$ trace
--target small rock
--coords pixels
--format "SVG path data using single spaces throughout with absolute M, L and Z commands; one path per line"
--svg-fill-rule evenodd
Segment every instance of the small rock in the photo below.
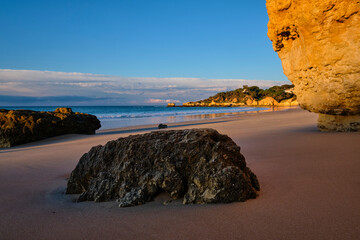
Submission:
M 168 126 L 165 124 L 159 124 L 158 127 L 158 129 L 166 129 Z
M 168 102 L 167 107 L 175 107 L 177 105 L 174 103 L 169 103 Z

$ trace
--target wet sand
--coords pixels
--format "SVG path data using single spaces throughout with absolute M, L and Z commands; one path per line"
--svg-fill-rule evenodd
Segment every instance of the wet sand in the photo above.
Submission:
M 175 201 L 167 205 L 162 205 L 167 196 L 160 196 L 154 201 L 141 206 L 126 208 L 118 208 L 116 203 L 73 202 L 74 196 L 63 194 L 69 174 L 75 167 L 80 157 L 94 145 L 103 144 L 110 140 L 133 134 L 144 133 L 156 129 L 155 125 L 131 128 L 100 131 L 95 136 L 70 135 L 59 137 L 7 149 L 0 149 L 0 239 L 358 239 L 360 235 L 360 133 L 320 133 L 316 127 L 317 115 L 298 109 L 286 111 L 246 114 L 231 118 L 189 123 L 181 123 L 169 124 L 169 129 L 198 128 L 215 128 L 221 133 L 227 134 L 239 145 L 248 165 L 258 177 L 262 188 L 257 199 L 241 203 L 202 205 L 182 205 L 180 201 Z

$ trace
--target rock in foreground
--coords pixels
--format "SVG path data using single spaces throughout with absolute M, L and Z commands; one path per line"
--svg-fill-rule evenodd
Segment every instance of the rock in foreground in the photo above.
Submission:
M 295 92 L 298 102 L 304 109 L 321 114 L 319 118 L 319 129 L 327 131 L 360 131 L 360 0 L 267 0 L 267 8 L 269 16 L 268 35 L 273 43 L 273 47 L 280 57 L 285 74 L 295 86 Z
M 141 135 L 135 135 L 108 142 L 106 145 L 93 147 L 89 152 L 83 155 L 69 179 L 66 194 L 81 194 L 77 201 L 96 201 L 96 202 L 117 200 L 120 207 L 132 206 L 146 203 L 162 192 L 167 192 L 172 199 L 183 198 L 183 204 L 197 203 L 195 204 L 241 201 L 256 197 L 260 188 L 257 178 L 246 165 L 245 159 L 240 152 L 240 148 L 228 136 L 220 134 L 214 129 L 191 129 L 187 130 L 177 130 L 153 132 Z
M 74 133 L 79 134 L 94 134 L 96 129 L 101 127 L 100 122 L 95 116 L 76 112 L 77 113 L 72 112 L 71 108 L 58 108 L 53 112 L 41 112 L 26 110 L 8 110 L 0 109 L 0 147 L 11 147 L 17 145 L 35 141 L 55 136 Z

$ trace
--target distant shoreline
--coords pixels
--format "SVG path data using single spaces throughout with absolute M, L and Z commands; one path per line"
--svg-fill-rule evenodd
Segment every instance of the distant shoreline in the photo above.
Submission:
M 239 107 L 244 106 L 248 107 L 275 106 L 295 106 L 299 105 L 296 95 L 294 93 L 294 85 L 285 84 L 281 86 L 274 86 L 268 89 L 261 89 L 257 86 L 250 86 L 244 85 L 243 88 L 239 88 L 231 91 L 217 93 L 217 94 L 206 99 L 193 102 L 187 102 L 182 104 L 181 107 Z M 176 103 L 171 102 L 166 106 L 171 107 L 176 107 Z
M 150 124 L 136 125 L 120 127 L 102 128 L 96 131 L 96 134 L 103 134 L 103 133 L 116 131 L 135 132 L 146 130 L 154 130 L 158 129 L 158 124 L 162 123 L 166 123 L 169 127 L 180 126 L 178 125 L 185 126 L 189 126 L 207 124 L 219 122 L 231 121 L 238 120 L 241 116 L 245 116 L 261 114 L 266 113 L 277 112 L 296 111 L 301 110 L 300 107 L 296 106 L 287 107 L 283 106 L 284 107 L 269 107 L 265 110 L 249 111 L 226 113 L 221 116 L 210 118 L 202 118 L 197 115 L 191 115 L 187 116 L 189 120 L 180 121 L 176 121 L 168 123 L 166 122 L 159 122 Z
M 184 122 L 196 120 L 213 119 L 236 114 L 240 112 L 255 111 L 264 111 L 269 110 L 269 106 L 265 107 L 244 107 L 244 106 L 237 108 L 220 107 L 214 108 L 215 107 L 181 108 L 168 108 L 164 106 L 65 106 L 72 108 L 73 111 L 95 115 L 101 122 L 101 129 L 106 129 L 156 124 L 164 123 L 165 124 L 177 122 Z M 48 106 L 44 107 L 38 106 L 25 106 L 9 107 L 0 107 L 15 110 L 22 109 L 38 111 L 53 111 L 58 107 Z
M 228 103 L 221 105 L 223 103 L 221 103 L 218 105 L 184 105 L 166 106 L 169 108 L 192 108 L 196 107 L 203 108 L 209 107 L 210 108 L 229 108 L 240 107 L 259 108 L 259 107 L 264 108 L 269 108 L 278 107 L 282 108 L 291 107 L 295 107 L 299 105 L 239 105 Z

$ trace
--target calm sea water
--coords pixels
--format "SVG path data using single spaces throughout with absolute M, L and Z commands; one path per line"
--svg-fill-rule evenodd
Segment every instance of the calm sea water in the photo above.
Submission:
M 269 108 L 239 107 L 192 107 L 186 108 L 178 107 L 168 108 L 164 106 L 70 106 L 74 112 L 81 112 L 96 115 L 101 122 L 101 129 L 115 128 L 142 125 L 178 122 L 225 117 L 242 112 L 257 111 L 267 110 Z M 49 107 L 29 106 L 25 107 L 19 106 L 21 107 L 0 107 L 0 108 L 11 109 L 22 109 L 40 111 L 53 111 L 58 107 L 54 106 Z

